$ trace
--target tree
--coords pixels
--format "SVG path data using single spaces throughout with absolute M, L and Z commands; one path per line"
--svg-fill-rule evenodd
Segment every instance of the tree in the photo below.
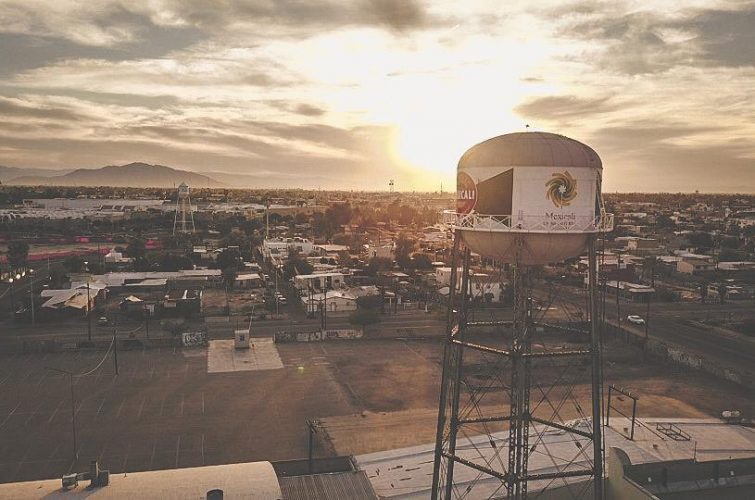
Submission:
M 369 309 L 358 309 L 349 315 L 349 323 L 353 325 L 360 326 L 363 334 L 366 334 L 366 327 L 369 325 L 378 323 L 382 320 L 376 311 Z
M 18 268 L 25 267 L 27 263 L 29 247 L 28 243 L 21 241 L 13 240 L 8 245 L 8 261 L 12 268 Z
M 403 269 L 410 269 L 412 263 L 411 254 L 415 245 L 415 241 L 409 238 L 404 235 L 400 235 L 395 244 L 395 251 L 396 263 Z
M 133 238 L 128 244 L 126 248 L 126 254 L 130 257 L 135 259 L 139 259 L 144 257 L 146 253 L 146 243 L 144 240 L 137 238 Z
M 221 274 L 226 284 L 229 288 L 233 287 L 234 283 L 242 264 L 242 259 L 239 250 L 235 248 L 230 248 L 222 251 L 217 258 L 217 267 L 221 269 Z
M 366 274 L 370 276 L 376 276 L 380 272 L 387 271 L 391 269 L 393 264 L 391 260 L 387 258 L 381 257 L 372 257 L 369 261 L 365 269 Z
M 413 267 L 416 269 L 425 270 L 432 269 L 432 261 L 428 255 L 424 254 L 416 254 L 412 260 Z
M 63 263 L 64 268 L 69 272 L 75 273 L 82 272 L 85 267 L 84 260 L 79 256 L 73 255 L 66 258 Z
M 644 257 L 642 266 L 643 268 L 643 273 L 650 278 L 651 286 L 654 287 L 655 285 L 655 270 L 658 260 L 656 256 L 651 255 Z
M 719 300 L 721 304 L 724 304 L 725 302 L 726 295 L 728 290 L 726 285 L 724 283 L 720 283 L 717 288 L 717 291 L 719 296 Z
M 179 255 L 167 253 L 161 257 L 159 264 L 161 270 L 173 272 L 180 270 L 186 270 L 193 269 L 194 265 L 191 259 L 185 255 Z
M 383 302 L 383 298 L 379 295 L 366 295 L 357 298 L 357 306 L 362 309 L 376 310 L 380 308 Z
M 311 274 L 314 270 L 313 266 L 306 261 L 302 259 L 298 252 L 289 249 L 289 255 L 286 263 L 283 268 L 285 277 L 290 279 L 297 275 L 304 275 Z

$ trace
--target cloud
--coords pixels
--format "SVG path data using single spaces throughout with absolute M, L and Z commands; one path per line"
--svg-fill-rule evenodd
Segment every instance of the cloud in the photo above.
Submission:
M 294 107 L 293 111 L 298 114 L 306 116 L 314 117 L 321 116 L 325 114 L 325 110 L 321 108 L 311 105 L 303 103 Z
M 583 119 L 596 114 L 602 114 L 619 110 L 624 105 L 612 97 L 588 98 L 571 95 L 563 96 L 547 96 L 530 98 L 515 107 L 514 111 L 526 118 L 551 120 L 570 119 Z

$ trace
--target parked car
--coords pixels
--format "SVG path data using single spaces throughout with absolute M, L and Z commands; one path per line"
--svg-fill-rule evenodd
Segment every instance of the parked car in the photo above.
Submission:
M 97 324 L 101 326 L 105 326 L 108 325 L 109 321 L 107 317 L 103 316 L 101 317 L 99 317 L 97 321 Z
M 637 315 L 629 315 L 628 317 L 627 315 L 627 320 L 631 323 L 637 325 L 643 325 L 645 324 L 645 320 L 641 317 Z

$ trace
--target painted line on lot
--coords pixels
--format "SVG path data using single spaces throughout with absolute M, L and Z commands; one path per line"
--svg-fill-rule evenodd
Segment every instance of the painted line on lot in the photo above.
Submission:
M 175 461 L 175 468 L 178 468 L 179 458 L 181 438 L 180 434 L 177 438 L 176 448 Z
M 16 406 L 6 417 L 0 425 L 0 429 L 4 426 L 6 422 L 7 422 L 20 406 L 21 404 L 21 402 L 19 402 Z
M 130 447 L 131 443 L 129 442 L 127 445 L 126 451 L 124 457 L 123 463 L 121 468 L 124 475 L 124 477 L 127 473 L 127 463 L 130 451 Z
M 136 418 L 139 419 L 141 416 L 143 409 L 145 401 L 145 398 L 143 398 L 139 407 L 138 413 Z
M 63 400 L 61 400 L 55 408 L 53 412 L 47 422 L 49 424 L 50 424 L 56 415 L 60 407 L 63 403 Z
M 125 399 L 123 400 L 122 400 L 119 406 L 116 414 L 116 418 L 119 418 L 123 407 L 125 403 Z
M 103 398 L 98 408 L 95 416 L 95 420 L 97 419 L 100 414 L 104 404 L 106 397 L 103 397 Z
M 29 415 L 29 417 L 25 420 L 24 425 L 26 427 L 33 417 L 35 417 L 38 412 L 38 411 L 42 406 L 44 402 L 44 399 Z
M 203 416 L 205 413 L 205 395 L 203 390 L 202 395 L 201 404 L 202 412 Z
M 49 370 L 44 370 L 42 373 L 42 375 L 35 385 L 39 386 L 44 381 L 49 373 L 50 373 Z

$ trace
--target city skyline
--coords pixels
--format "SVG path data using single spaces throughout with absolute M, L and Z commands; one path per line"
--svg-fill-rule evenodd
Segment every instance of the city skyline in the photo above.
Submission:
M 661 2 L 541 2 L 535 7 L 525 2 L 467 2 L 462 10 L 456 3 L 411 1 L 299 2 L 112 2 L 84 5 L 69 2 L 3 2 L 0 59 L 0 166 L 74 169 L 143 161 L 199 172 L 224 172 L 280 179 L 279 186 L 385 190 L 389 179 L 395 179 L 398 190 L 437 190 L 440 184 L 453 187 L 457 160 L 467 148 L 492 136 L 528 129 L 561 133 L 592 145 L 604 160 L 604 191 L 653 191 L 752 192 L 755 185 L 755 103 L 750 95 L 755 71 L 755 3 L 727 1 Z

